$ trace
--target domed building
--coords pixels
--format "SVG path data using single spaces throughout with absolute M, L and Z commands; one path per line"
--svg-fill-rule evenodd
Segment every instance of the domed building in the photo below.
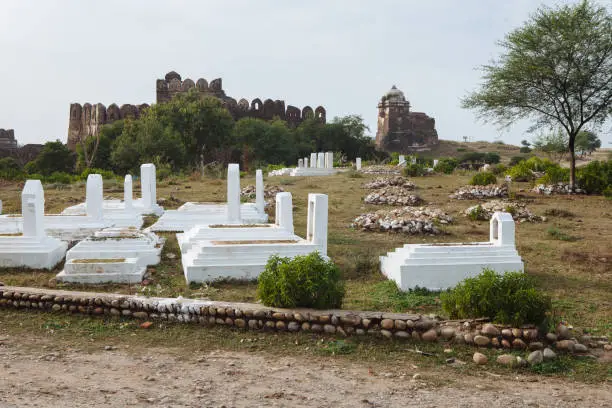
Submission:
M 435 119 L 422 112 L 410 112 L 410 103 L 405 97 L 404 93 L 394 85 L 382 98 L 378 106 L 378 122 L 376 138 L 376 144 L 379 149 L 389 152 L 410 153 L 410 152 L 428 150 L 434 145 L 438 144 L 438 136 L 435 126 Z

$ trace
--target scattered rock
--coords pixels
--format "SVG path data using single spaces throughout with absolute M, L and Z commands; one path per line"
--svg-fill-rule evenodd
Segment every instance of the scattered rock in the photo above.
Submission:
M 607 351 L 612 351 L 612 344 L 607 344 L 603 346 L 604 350 Z
M 578 353 L 584 353 L 588 352 L 588 348 L 586 345 L 578 343 L 575 343 L 573 347 L 573 352 Z
M 491 184 L 493 185 L 481 186 L 465 186 L 458 189 L 452 194 L 448 198 L 460 200 L 481 199 L 485 198 L 508 197 L 508 186 L 504 184 L 505 185 L 499 185 Z
M 547 333 L 546 336 L 547 341 L 551 342 L 549 343 L 554 343 L 558 340 L 558 336 L 556 334 L 552 333 Z
M 483 354 L 478 352 L 475 352 L 473 356 L 473 360 L 476 364 L 481 365 L 485 365 L 488 361 L 487 357 Z
M 467 208 L 464 212 L 465 215 L 477 220 L 488 221 L 492 216 L 494 212 L 498 211 L 509 212 L 512 216 L 514 220 L 520 223 L 525 222 L 541 222 L 546 221 L 546 217 L 541 217 L 534 214 L 526 208 L 526 204 L 518 201 L 498 200 L 492 200 Z
M 435 224 L 448 224 L 453 222 L 453 218 L 440 209 L 429 207 L 422 207 L 418 208 L 410 207 L 404 207 L 399 209 L 387 210 L 379 210 L 373 213 L 363 214 L 354 219 L 350 227 L 368 231 L 372 231 L 395 232 L 409 234 L 428 234 L 433 235 L 442 233 Z
M 570 329 L 566 326 L 562 324 L 559 324 L 556 329 L 557 333 L 558 339 L 563 340 L 568 339 L 571 337 L 571 333 Z
M 534 365 L 542 363 L 544 359 L 542 351 L 538 350 L 532 352 L 528 355 L 527 360 L 530 365 Z
M 527 348 L 527 347 L 526 343 L 522 340 L 518 338 L 517 338 L 512 341 L 512 347 L 515 349 L 519 350 L 523 350 Z
M 500 334 L 500 330 L 492 324 L 488 323 L 482 326 L 481 332 L 486 335 L 493 336 L 499 336 Z
M 549 361 L 555 359 L 557 356 L 555 352 L 551 349 L 547 347 L 547 348 L 544 349 L 543 354 L 543 359 L 547 361 Z
M 504 365 L 507 366 L 513 366 L 517 364 L 517 360 L 516 360 L 515 356 L 508 354 L 505 354 L 498 356 L 496 360 L 498 364 Z
M 575 342 L 572 340 L 560 340 L 555 343 L 555 347 L 559 350 L 568 351 L 572 351 L 574 348 Z
M 361 173 L 368 174 L 393 175 L 400 175 L 401 171 L 398 167 L 394 167 L 382 165 L 373 165 L 371 166 L 363 167 L 360 171 Z
M 149 329 L 153 324 L 153 322 L 149 321 L 147 321 L 140 324 L 140 328 L 145 329 Z
M 479 346 L 483 347 L 489 345 L 490 341 L 490 340 L 488 337 L 480 335 L 476 335 L 474 338 L 474 343 Z
M 366 189 L 380 189 L 385 187 L 394 186 L 400 187 L 405 190 L 414 190 L 416 187 L 414 183 L 410 181 L 406 178 L 401 176 L 397 176 L 393 177 L 383 177 L 377 178 L 367 183 L 365 183 L 362 187 Z
M 366 204 L 386 205 L 407 206 L 417 206 L 423 203 L 423 201 L 418 195 L 410 194 L 410 190 L 405 190 L 401 187 L 395 186 L 391 186 L 382 188 L 370 193 L 363 199 Z
M 431 329 L 422 334 L 421 338 L 425 341 L 433 342 L 437 340 L 437 333 L 435 329 Z
M 560 183 L 549 185 L 540 184 L 533 188 L 532 191 L 539 194 L 549 195 L 556 194 L 586 194 L 586 191 L 578 188 L 575 188 L 573 192 L 569 184 L 564 183 Z

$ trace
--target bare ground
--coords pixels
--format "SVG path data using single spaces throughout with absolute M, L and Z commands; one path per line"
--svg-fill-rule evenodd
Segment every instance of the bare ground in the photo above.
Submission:
M 479 375 L 462 376 L 413 366 L 366 364 L 330 357 L 301 358 L 276 356 L 267 352 L 255 353 L 214 350 L 203 352 L 181 352 L 168 348 L 151 349 L 121 345 L 79 349 L 61 346 L 41 336 L 35 335 L 28 338 L 7 336 L 0 338 L 0 407 L 99 407 L 132 406 L 193 407 L 252 407 L 263 406 L 286 407 L 479 407 L 612 407 L 612 384 L 606 383 L 596 385 L 575 383 L 552 378 L 528 376 L 500 376 L 483 370 Z

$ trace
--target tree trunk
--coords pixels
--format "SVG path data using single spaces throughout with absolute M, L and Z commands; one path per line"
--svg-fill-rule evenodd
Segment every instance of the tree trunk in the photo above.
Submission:
M 575 176 L 576 172 L 575 165 L 575 142 L 576 134 L 572 134 L 570 133 L 569 137 L 569 141 L 568 148 L 570 156 L 570 185 L 571 191 L 574 191 L 576 187 L 576 181 Z

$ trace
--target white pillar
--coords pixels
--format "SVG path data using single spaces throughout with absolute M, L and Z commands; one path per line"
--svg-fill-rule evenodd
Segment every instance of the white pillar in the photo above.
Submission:
M 40 180 L 27 180 L 21 195 L 21 199 L 23 222 L 23 237 L 45 237 L 44 226 L 44 192 Z
M 265 205 L 264 196 L 265 191 L 264 188 L 263 175 L 262 170 L 258 169 L 256 172 L 256 209 L 260 214 L 264 214 L 265 210 L 264 209 Z
M 241 223 L 240 204 L 240 175 L 239 164 L 233 163 L 228 164 L 227 183 L 227 217 L 229 223 Z
M 86 183 L 86 212 L 87 216 L 100 220 L 103 218 L 103 180 L 101 174 L 89 174 Z
M 156 194 L 156 170 L 155 165 L 151 163 L 147 163 L 140 166 L 141 174 L 141 184 L 143 207 L 145 211 L 154 209 L 157 205 Z
M 317 154 L 317 168 L 325 168 L 325 153 L 321 152 Z
M 433 162 L 433 168 L 434 168 L 438 165 L 439 161 L 438 159 L 434 159 Z
M 328 225 L 328 196 L 324 194 L 318 194 L 310 193 L 308 196 L 308 207 L 307 230 L 307 239 L 320 248 L 322 257 L 327 255 Z
M 300 168 L 304 167 L 304 164 L 303 159 L 299 158 L 301 159 L 298 159 L 298 166 L 296 167 Z
M 405 159 L 404 155 L 399 155 L 399 164 L 402 164 L 405 160 Z
M 132 176 L 130 175 L 126 175 L 124 181 L 124 210 L 127 212 L 132 211 L 133 207 L 133 185 Z
M 306 158 L 304 158 L 304 167 L 307 168 L 309 167 L 309 160 L 306 156 Z
M 495 212 L 490 221 L 490 242 L 498 246 L 515 246 L 515 224 L 511 214 L 504 212 Z
M 334 167 L 333 160 L 333 152 L 326 152 L 325 155 L 325 167 L 330 169 Z
M 292 199 L 291 193 L 287 192 L 282 192 L 276 194 L 275 200 L 276 204 L 275 215 L 275 224 L 281 228 L 285 229 L 294 234 L 293 216 Z
M 312 168 L 316 168 L 317 164 L 317 153 L 311 153 L 310 158 L 310 167 Z
M 356 158 L 356 170 L 361 170 L 361 158 L 357 157 L 359 158 Z
M 0 200 L 0 216 L 2 213 L 2 200 Z

